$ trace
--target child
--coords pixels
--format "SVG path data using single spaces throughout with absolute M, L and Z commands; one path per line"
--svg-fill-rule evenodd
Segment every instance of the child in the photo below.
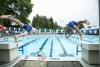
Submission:
M 79 29 L 78 26 L 80 24 L 84 23 L 88 25 L 91 23 L 87 20 L 83 20 L 85 21 L 81 21 L 77 22 L 73 21 L 69 22 L 69 24 L 66 24 L 66 28 L 65 33 L 66 36 L 66 32 L 72 33 L 65 37 L 68 38 L 73 32 L 74 34 L 73 29 L 74 29 L 79 33 L 81 41 L 82 40 L 83 40 L 82 34 Z
M 32 27 L 28 24 L 25 24 L 21 22 L 17 19 L 13 17 L 10 15 L 4 15 L 0 16 L 1 19 L 9 19 L 14 22 L 16 23 L 21 27 L 25 29 L 26 30 L 22 33 L 14 36 L 15 43 L 16 41 L 17 43 L 17 38 L 20 37 L 24 36 L 31 32 L 32 31 Z M 38 31 L 34 28 L 33 29 L 34 29 L 34 32 Z

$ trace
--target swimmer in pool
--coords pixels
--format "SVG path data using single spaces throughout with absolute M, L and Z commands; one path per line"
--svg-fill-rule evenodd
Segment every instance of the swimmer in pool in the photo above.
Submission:
M 78 25 L 84 23 L 88 25 L 91 23 L 86 19 L 87 20 L 80 21 L 78 22 L 74 21 L 70 21 L 69 24 L 66 24 L 65 33 L 66 38 L 69 38 L 70 35 L 74 33 L 73 30 L 74 29 L 79 33 L 81 41 L 82 40 L 83 40 L 82 34 L 79 29 Z M 66 35 L 67 33 L 66 32 L 70 33 L 68 36 Z
M 13 17 L 11 16 L 13 15 L 3 15 L 1 16 L 0 17 L 2 19 L 8 19 L 16 23 L 21 27 L 25 29 L 26 30 L 22 33 L 17 35 L 14 35 L 14 39 L 16 43 L 17 42 L 17 38 L 20 37 L 21 37 L 25 36 L 31 32 L 32 33 L 33 32 L 37 32 L 37 29 L 33 28 L 28 24 L 25 24 L 20 21 L 17 19 Z

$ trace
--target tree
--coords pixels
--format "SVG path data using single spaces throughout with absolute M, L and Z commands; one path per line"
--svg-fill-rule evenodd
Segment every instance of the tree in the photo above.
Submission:
M 8 1 L 9 0 L 0 0 L 0 15 L 1 15 L 5 14 Z M 4 20 L 0 20 L 0 24 L 3 25 Z
M 51 22 L 50 27 L 53 28 L 54 28 L 54 24 L 53 19 L 54 18 L 50 17 L 50 24 Z
M 53 18 L 52 17 L 48 18 L 45 16 L 39 16 L 38 14 L 33 18 L 32 25 L 33 27 L 38 28 L 47 28 L 51 29 L 49 28 L 53 29 L 57 29 L 58 27 L 57 22 L 54 23 Z
M 56 21 L 54 24 L 55 25 L 54 29 L 57 29 L 58 27 L 58 25 Z
M 7 14 L 7 15 L 10 14 L 22 21 L 24 23 L 28 23 L 29 21 L 27 18 L 28 16 L 32 11 L 33 4 L 31 4 L 31 0 L 0 0 L 0 15 Z M 1 23 L 6 26 L 8 25 L 9 27 L 11 24 L 9 25 L 6 23 Z M 4 21 L 7 22 L 11 22 L 9 21 Z M 2 22 L 3 22 L 3 21 L 2 20 Z

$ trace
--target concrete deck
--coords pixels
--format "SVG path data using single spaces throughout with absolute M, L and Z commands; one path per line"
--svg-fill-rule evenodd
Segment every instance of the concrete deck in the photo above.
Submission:
M 91 65 L 85 62 L 80 58 L 79 57 L 77 61 L 76 59 L 70 60 L 66 59 L 66 62 L 65 60 L 53 61 L 49 61 L 35 60 L 21 60 L 23 59 L 19 57 L 17 58 L 13 61 L 9 63 L 1 62 L 0 63 L 0 67 L 100 67 L 99 65 Z
M 36 61 L 26 60 L 22 60 L 20 61 L 15 65 L 12 67 L 84 67 L 77 61 Z

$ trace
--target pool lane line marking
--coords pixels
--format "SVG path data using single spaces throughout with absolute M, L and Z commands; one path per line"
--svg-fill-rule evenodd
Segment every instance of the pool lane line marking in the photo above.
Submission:
M 42 38 L 40 37 L 38 38 L 33 40 L 23 45 L 18 48 L 19 50 L 17 51 L 22 51 L 22 54 L 24 54 L 24 47 L 33 42 L 36 41 L 36 40 Z M 18 44 L 17 43 L 17 45 L 18 45 Z M 22 48 L 22 49 L 21 50 L 21 48 Z
M 82 40 L 85 41 L 89 42 L 94 43 L 94 42 L 87 40 Z M 79 39 L 80 38 L 72 37 L 73 38 Z
M 81 47 L 82 45 L 82 43 L 78 43 L 78 42 L 71 40 L 73 39 L 68 39 L 68 41 L 76 45 Z
M 81 44 L 83 43 L 79 43 L 75 41 L 73 41 L 73 40 L 69 38 L 68 41 L 74 44 L 79 45 L 77 44 Z M 76 37 L 71 37 L 74 38 Z M 78 38 L 77 37 L 77 39 L 78 39 Z
M 42 52 L 43 49 L 45 45 L 50 37 L 51 36 L 48 37 L 47 38 L 43 43 L 39 49 L 39 52 L 38 50 L 36 54 L 39 56 L 43 56 L 38 53 Z
M 58 37 L 56 36 L 57 39 L 60 44 L 61 47 L 64 53 L 66 53 L 66 51 L 64 47 Z
M 76 55 L 78 55 L 78 52 L 82 52 L 82 49 L 80 50 L 78 50 L 78 46 L 80 46 L 82 48 L 82 43 L 77 43 L 77 42 L 70 39 L 68 39 L 68 41 L 76 45 L 77 45 L 76 48 Z
M 50 53 L 49 57 L 52 57 L 53 47 L 53 40 L 52 38 L 51 44 Z
M 70 39 L 68 39 L 68 41 L 78 46 L 80 44 L 81 47 L 82 45 L 82 43 L 79 43 Z
M 44 47 L 50 37 L 50 35 L 44 42 L 40 48 L 39 49 L 40 52 Z
M 75 56 L 72 54 L 68 54 L 65 49 L 59 38 L 56 36 L 55 36 L 60 44 L 61 47 L 63 51 L 63 54 L 61 55 L 68 56 Z
M 38 38 L 37 38 L 29 42 L 28 42 L 25 44 L 19 47 L 19 49 L 26 46 L 31 43 L 37 40 L 38 39 L 42 38 L 40 37 Z
M 4 41 L 0 41 L 1 42 L 5 42 L 9 40 L 2 40 Z
M 70 39 L 68 39 L 68 41 L 74 44 L 79 44 L 77 42 Z

